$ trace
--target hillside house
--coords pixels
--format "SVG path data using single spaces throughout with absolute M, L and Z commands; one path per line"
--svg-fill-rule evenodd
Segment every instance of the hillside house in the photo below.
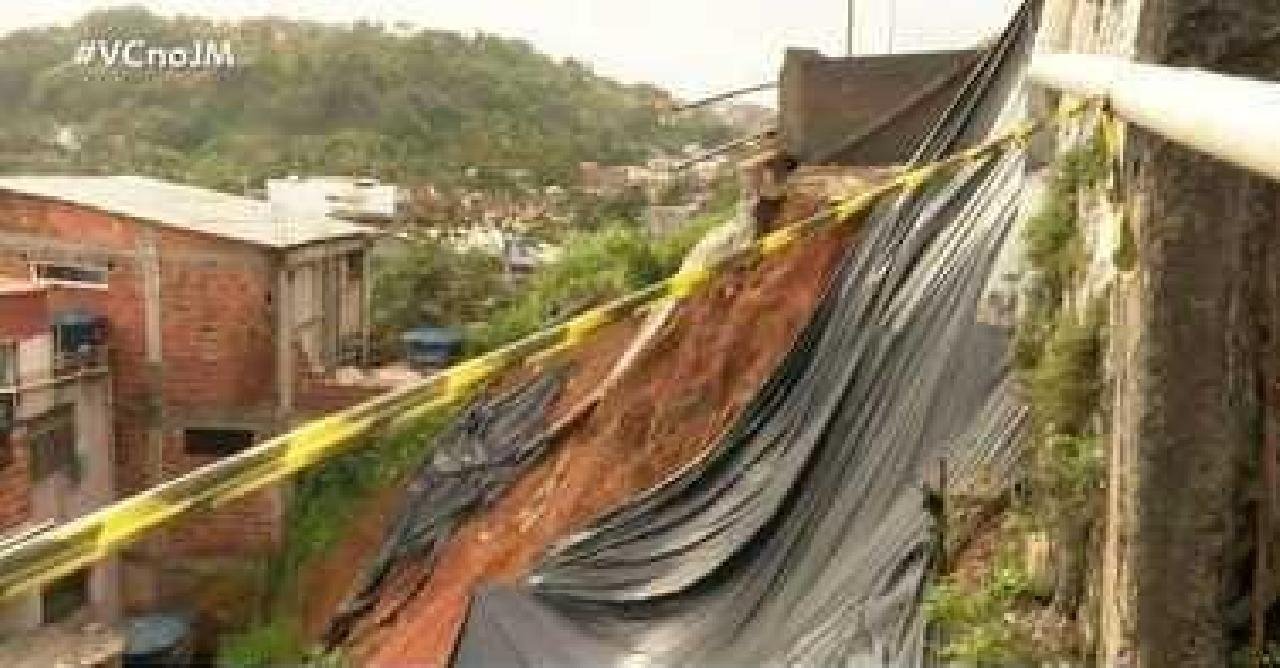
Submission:
M 292 176 L 287 178 L 266 180 L 266 197 L 276 222 L 288 221 L 305 224 L 306 221 L 329 217 L 375 226 L 383 226 L 402 219 L 407 214 L 408 192 L 396 185 L 382 183 L 376 179 L 326 176 L 304 178 Z
M 133 493 L 240 450 L 294 424 L 312 412 L 361 398 L 369 393 L 334 394 L 327 381 L 340 366 L 358 363 L 365 352 L 368 329 L 368 249 L 374 240 L 369 229 L 331 218 L 281 221 L 273 218 L 266 202 L 135 176 L 36 176 L 0 178 L 0 274 L 92 297 L 107 326 L 114 401 L 115 481 L 119 494 Z M 144 609 L 193 596 L 190 572 L 198 571 L 199 559 L 265 554 L 279 543 L 283 503 L 281 490 L 269 490 L 166 531 L 127 554 L 122 567 L 126 610 Z
M 99 508 L 115 498 L 114 488 L 111 385 L 103 320 L 94 314 L 98 306 L 95 294 L 64 290 L 27 281 L 0 281 L 0 542 L 16 539 Z M 111 623 L 119 616 L 119 582 L 116 559 L 108 559 L 46 587 L 37 593 L 0 603 L 0 633 L 27 633 L 46 625 L 77 625 L 88 622 Z

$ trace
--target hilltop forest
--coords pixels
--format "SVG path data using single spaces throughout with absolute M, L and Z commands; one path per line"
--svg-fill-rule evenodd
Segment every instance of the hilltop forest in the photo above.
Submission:
M 565 183 L 578 162 L 630 163 L 691 142 L 715 142 L 728 136 L 729 129 L 707 115 L 668 115 L 669 94 L 651 85 L 626 85 L 595 74 L 581 61 L 551 59 L 524 42 L 494 36 L 371 24 L 333 25 L 268 18 L 226 23 L 186 17 L 167 18 L 139 8 L 96 11 L 69 26 L 14 31 L 0 38 L 0 93 L 6 121 L 0 129 L 0 172 L 138 173 L 236 192 L 260 186 L 265 177 L 297 173 L 364 175 L 408 183 L 457 184 L 467 172 L 485 188 Z M 229 39 L 240 66 L 221 70 L 135 70 L 74 62 L 76 48 L 81 39 L 142 39 L 153 45 L 184 45 L 195 39 Z

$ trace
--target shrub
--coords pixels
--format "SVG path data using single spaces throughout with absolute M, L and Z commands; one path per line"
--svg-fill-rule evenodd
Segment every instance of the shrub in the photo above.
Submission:
M 1028 220 L 1024 230 L 1024 251 L 1033 274 L 1013 341 L 1013 361 L 1026 394 L 1030 417 L 1025 464 L 1026 488 L 1014 509 L 1020 521 L 1003 529 L 1012 546 L 1002 550 L 980 584 L 964 586 L 954 578 L 945 578 L 927 592 L 926 612 L 945 637 L 938 654 L 941 660 L 985 664 L 1034 662 L 1079 655 L 1083 651 L 1077 629 L 1066 621 L 1076 617 L 1083 597 L 1088 547 L 1103 471 L 1102 439 L 1097 424 L 1103 396 L 1102 367 L 1106 318 L 1105 298 L 1095 297 L 1081 314 L 1071 298 L 1085 272 L 1087 256 L 1079 214 L 1081 193 L 1100 184 L 1109 166 L 1101 135 L 1095 132 L 1083 145 L 1062 155 L 1055 167 L 1040 210 Z M 1024 565 L 1014 556 L 1019 536 L 1030 530 L 1044 533 L 1054 562 L 1052 591 L 1036 592 Z
M 946 637 L 937 652 L 937 658 L 951 662 L 988 663 L 1004 663 L 1029 659 L 1037 654 L 1030 632 L 1017 613 L 1033 596 L 1032 579 L 1010 550 L 1003 550 L 980 584 L 967 585 L 954 578 L 945 578 L 927 591 L 924 608 L 926 616 Z
M 288 664 L 300 664 L 307 658 L 299 631 L 295 624 L 283 619 L 277 619 L 271 623 L 257 626 L 243 633 L 223 638 L 219 645 L 217 665 L 240 668 L 250 668 Z
M 664 278 L 677 270 L 686 253 L 710 228 L 727 220 L 728 213 L 713 213 L 696 218 L 672 234 L 656 238 L 635 227 L 617 225 L 593 232 L 576 232 L 567 237 L 562 257 L 536 271 L 521 291 L 505 303 L 482 324 L 471 327 L 467 337 L 468 354 L 478 354 L 511 342 L 582 310 L 597 305 Z
M 265 616 L 241 633 L 226 636 L 219 647 L 218 662 L 231 666 L 261 666 L 299 663 L 304 659 L 313 659 L 297 625 L 297 575 L 310 560 L 332 548 L 346 532 L 360 509 L 360 501 L 368 497 L 373 490 L 402 478 L 419 462 L 435 436 L 452 417 L 453 411 L 445 410 L 429 416 L 403 433 L 386 437 L 368 447 L 354 449 L 298 476 L 286 513 L 285 539 L 281 551 L 270 560 L 270 590 L 266 594 L 269 605 Z M 324 657 L 324 665 L 335 665 L 332 657 Z
M 1095 187 L 1106 176 L 1108 164 L 1101 133 L 1094 133 L 1082 146 L 1064 153 L 1057 163 L 1040 210 L 1028 220 L 1024 230 L 1024 245 L 1027 261 L 1037 274 L 1037 284 L 1031 288 L 1031 304 L 1053 308 L 1059 306 L 1073 280 L 1082 272 L 1086 256 L 1080 232 L 1079 211 L 1079 195 L 1082 189 Z
M 1049 330 L 1039 332 L 1045 339 L 1041 349 L 1034 355 L 1032 364 L 1026 368 L 1025 378 L 1034 417 L 1038 428 L 1047 432 L 1066 434 L 1080 434 L 1087 428 L 1086 422 L 1098 404 L 1101 388 L 1100 369 L 1102 350 L 1101 305 L 1095 305 L 1083 321 L 1073 313 L 1059 313 Z

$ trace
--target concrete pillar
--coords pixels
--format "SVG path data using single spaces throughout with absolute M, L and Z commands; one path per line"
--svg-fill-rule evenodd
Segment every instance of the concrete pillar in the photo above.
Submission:
M 1109 584 L 1130 600 L 1127 610 L 1113 611 L 1103 663 L 1145 666 L 1224 666 L 1249 622 L 1250 593 L 1241 576 L 1253 569 L 1246 551 L 1254 533 L 1243 512 L 1257 461 L 1263 401 L 1260 390 L 1273 372 L 1264 363 L 1277 342 L 1277 295 L 1269 284 L 1280 259 L 1280 186 L 1143 132 L 1130 129 L 1124 194 L 1137 247 L 1137 266 L 1120 287 L 1113 358 L 1120 371 L 1114 419 L 1111 507 L 1119 522 L 1107 540 L 1120 576 Z M 1272 0 L 1150 0 L 1143 5 L 1138 47 L 1140 61 L 1205 68 L 1220 72 L 1273 78 L 1280 69 L 1280 17 Z
M 363 265 L 362 274 L 360 317 L 361 321 L 360 329 L 362 345 L 362 353 L 361 366 L 369 366 L 372 362 L 370 355 L 371 319 L 372 290 L 374 278 L 372 244 L 366 244 L 361 253 Z
M 139 228 L 138 269 L 142 277 L 143 289 L 144 344 L 147 368 L 148 388 L 146 411 L 146 421 L 147 444 L 151 469 L 147 485 L 153 486 L 163 481 L 164 441 L 164 367 L 163 360 L 161 279 L 158 247 L 154 228 L 142 224 Z
M 276 276 L 275 301 L 276 321 L 275 326 L 276 356 L 277 420 L 282 427 L 287 425 L 293 411 L 295 363 L 293 348 L 294 324 L 294 304 L 292 271 L 286 259 L 282 257 L 275 270 Z

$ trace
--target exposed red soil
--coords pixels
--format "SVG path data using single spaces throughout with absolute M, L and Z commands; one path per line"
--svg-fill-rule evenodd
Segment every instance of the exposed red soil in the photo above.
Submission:
M 453 535 L 421 589 L 411 591 L 422 575 L 420 568 L 402 567 L 392 576 L 378 609 L 356 628 L 347 652 L 363 664 L 443 665 L 452 651 L 472 587 L 479 581 L 517 582 L 549 544 L 694 461 L 727 428 L 777 363 L 809 316 L 844 247 L 842 230 L 829 230 L 755 268 L 730 271 L 678 308 L 663 337 L 582 420 L 566 430 L 548 455 L 520 477 L 494 506 L 473 516 Z M 609 328 L 573 355 L 575 369 L 554 410 L 554 419 L 568 415 L 597 388 L 630 341 L 636 323 L 625 323 Z
M 949 575 L 965 589 L 975 589 L 981 586 L 993 566 L 1004 539 L 1004 514 L 996 513 L 971 528 L 971 533 L 960 547 L 959 551 L 948 559 Z
M 303 569 L 299 576 L 299 585 L 296 592 L 301 628 L 305 638 L 319 643 L 332 616 L 352 589 L 370 557 L 379 549 L 404 494 L 406 483 L 400 482 L 384 488 L 365 501 L 357 515 L 359 520 L 350 524 L 338 543 Z M 551 419 L 556 420 L 566 417 L 609 371 L 615 358 L 626 348 L 635 332 L 635 322 L 621 322 L 606 329 L 580 348 L 573 361 L 574 370 L 551 413 Z M 522 368 L 507 373 L 490 388 L 490 392 L 497 392 L 531 375 L 534 369 Z
M 297 588 L 299 619 L 304 637 L 317 640 L 322 636 L 333 613 L 347 596 L 369 557 L 375 553 L 381 544 L 398 507 L 405 490 L 405 484 L 397 484 L 382 489 L 365 501 L 336 546 L 302 569 Z

